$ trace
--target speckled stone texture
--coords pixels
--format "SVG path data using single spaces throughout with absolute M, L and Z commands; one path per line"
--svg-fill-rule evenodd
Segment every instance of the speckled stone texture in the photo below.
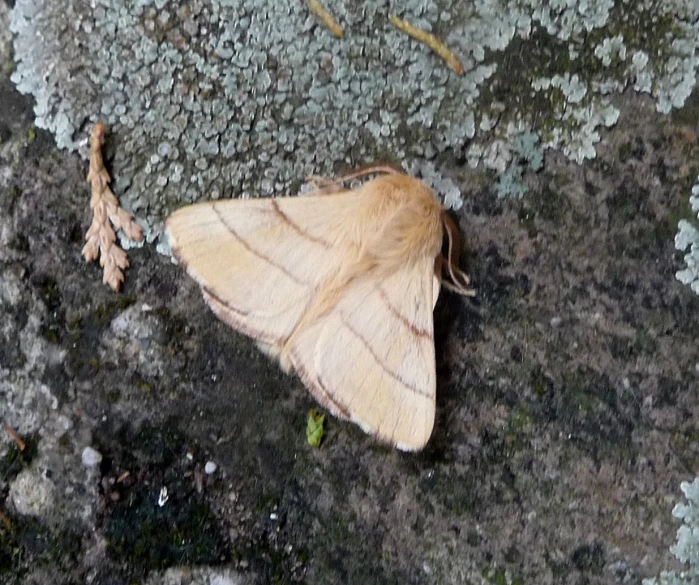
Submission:
M 0 418 L 28 443 L 21 453 L 7 433 L 0 434 L 0 507 L 13 529 L 0 520 L 0 582 L 10 585 L 291 583 L 631 585 L 681 567 L 669 550 L 680 523 L 670 512 L 699 468 L 696 419 L 699 415 L 699 296 L 674 276 L 689 267 L 673 240 L 680 220 L 697 223 L 690 196 L 699 174 L 699 100 L 692 94 L 694 47 L 674 41 L 656 45 L 669 32 L 680 40 L 695 22 L 685 3 L 662 3 L 676 16 L 645 19 L 641 1 L 622 29 L 625 3 L 405 3 L 405 15 L 443 35 L 460 54 L 471 77 L 455 78 L 432 53 L 380 23 L 389 3 L 326 2 L 347 29 L 344 41 L 335 41 L 297 4 L 254 2 L 120 3 L 31 3 L 16 0 L 14 58 L 0 28 Z M 163 212 L 185 200 L 209 198 L 220 180 L 220 196 L 266 193 L 348 162 L 387 153 L 439 184 L 463 233 L 462 261 L 478 291 L 474 300 L 443 294 L 435 312 L 438 364 L 437 425 L 425 452 L 410 455 L 379 447 L 354 426 L 326 418 L 326 440 L 319 450 L 306 445 L 306 413 L 315 404 L 297 379 L 283 374 L 247 340 L 217 321 L 203 303 L 197 286 L 152 246 L 129 250 L 132 265 L 119 295 L 102 286 L 99 266 L 84 264 L 79 254 L 89 221 L 87 171 L 79 146 L 92 118 L 113 115 L 106 160 L 125 199 L 155 234 Z M 564 118 L 534 113 L 529 106 L 549 102 L 564 112 L 586 112 L 579 129 L 597 116 L 617 122 L 607 131 L 588 125 L 596 157 L 578 164 L 568 138 L 547 149 L 540 171 L 534 167 Z M 239 124 L 233 153 L 198 151 L 217 136 L 215 110 L 205 111 L 216 99 L 235 106 L 218 136 Z M 388 107 L 392 84 L 409 83 L 418 108 Z M 277 102 L 282 73 L 294 57 L 311 68 L 287 79 L 286 101 Z M 313 112 L 311 104 L 324 104 L 323 89 L 347 101 L 347 110 Z M 235 72 L 230 102 L 224 82 L 203 86 L 214 70 Z M 338 77 L 343 70 L 361 76 L 367 103 Z M 186 85 L 173 118 L 165 117 L 176 83 Z M 171 140 L 165 127 L 184 115 L 186 127 Z M 295 133 L 288 151 L 278 139 L 285 124 Z M 358 130 L 345 151 L 334 143 L 352 128 Z M 46 32 L 31 50 L 27 25 Z M 594 85 L 609 78 L 639 90 L 616 93 L 621 86 Z M 233 36 L 211 47 L 213 26 Z M 280 31 L 263 42 L 240 31 Z M 530 102 L 525 87 L 558 98 Z M 507 171 L 511 196 L 497 197 Z M 0 26 L 11 19 L 6 3 L 0 3 Z M 433 119 L 406 121 L 435 107 Z M 181 49 L 168 36 L 176 29 L 185 41 Z M 139 73 L 152 81 L 135 91 Z M 518 78 L 523 62 L 537 68 Z M 296 108 L 285 122 L 285 102 Z M 627 27 L 643 36 L 627 38 Z

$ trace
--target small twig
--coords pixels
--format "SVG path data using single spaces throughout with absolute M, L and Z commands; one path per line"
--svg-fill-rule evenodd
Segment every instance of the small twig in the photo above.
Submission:
M 110 223 L 117 229 L 121 229 L 128 238 L 135 241 L 143 241 L 142 229 L 135 221 L 132 215 L 121 207 L 109 186 L 111 179 L 104 166 L 102 151 L 106 129 L 103 123 L 99 122 L 94 126 L 90 139 L 90 167 L 87 179 L 92 188 L 90 207 L 93 212 L 93 219 L 85 238 L 87 242 L 82 251 L 83 256 L 88 263 L 100 256 L 100 265 L 104 268 L 103 283 L 108 285 L 116 292 L 124 279 L 123 270 L 129 266 L 126 252 L 116 244 L 116 235 Z
M 305 0 L 311 12 L 317 16 L 322 22 L 332 33 L 336 37 L 341 39 L 344 35 L 344 31 L 343 29 L 334 18 L 322 5 L 319 0 Z
M 8 517 L 1 511 L 0 512 L 0 519 L 4 524 L 8 532 L 12 532 L 12 525 Z
M 415 26 L 407 21 L 396 16 L 390 16 L 389 21 L 398 29 L 407 34 L 416 40 L 425 44 L 447 63 L 448 66 L 459 75 L 463 75 L 464 71 L 463 67 L 458 57 L 446 46 L 444 42 L 434 35 Z
M 16 444 L 18 448 L 22 453 L 26 448 L 26 444 L 20 437 L 13 429 L 6 425 L 4 427 L 5 432 L 9 435 Z

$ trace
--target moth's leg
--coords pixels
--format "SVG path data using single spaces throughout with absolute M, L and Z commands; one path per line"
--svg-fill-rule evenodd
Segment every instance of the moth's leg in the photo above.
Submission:
M 446 266 L 451 282 L 443 282 L 445 288 L 466 296 L 475 296 L 475 290 L 469 287 L 470 281 L 469 277 L 459 268 L 458 259 L 460 248 L 460 235 L 456 226 L 449 216 L 443 210 L 442 215 L 442 221 L 445 229 L 449 244 L 448 253 L 448 257 L 443 259 L 443 265 Z
M 306 178 L 307 181 L 314 187 L 315 195 L 321 195 L 332 194 L 346 191 L 346 189 L 340 186 L 340 184 L 336 181 L 313 175 Z
M 433 311 L 435 307 L 439 296 L 442 282 L 442 272 L 444 260 L 443 256 L 440 253 L 435 259 L 435 264 L 433 278 Z

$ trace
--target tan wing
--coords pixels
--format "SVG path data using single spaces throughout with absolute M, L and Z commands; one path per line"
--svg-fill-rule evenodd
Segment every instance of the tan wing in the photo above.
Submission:
M 220 318 L 236 329 L 274 348 L 285 341 L 310 305 L 317 288 L 338 270 L 344 259 L 342 249 L 335 238 L 347 217 L 352 217 L 363 198 L 356 193 L 347 191 L 329 196 L 311 196 L 288 198 L 219 201 L 188 206 L 177 211 L 168 218 L 166 225 L 173 253 L 202 288 L 206 300 Z
M 289 341 L 291 363 L 316 398 L 335 415 L 356 422 L 368 433 L 403 450 L 417 450 L 423 447 L 430 436 L 434 423 L 436 378 L 432 312 L 435 295 L 434 258 L 426 258 L 412 267 L 408 267 L 380 281 L 371 273 L 352 282 L 337 305 L 329 312 Z

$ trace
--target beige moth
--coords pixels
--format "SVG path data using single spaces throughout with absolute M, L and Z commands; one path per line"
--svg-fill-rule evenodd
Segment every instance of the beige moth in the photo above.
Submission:
M 389 165 L 373 165 L 335 181 L 311 178 L 315 190 L 298 197 L 221 200 L 191 205 L 175 211 L 165 222 L 173 254 L 202 288 L 204 299 L 223 322 L 258 341 L 262 350 L 278 359 L 285 372 L 295 371 L 316 400 L 335 417 L 352 421 L 382 442 L 410 452 L 421 449 L 429 439 L 434 425 L 436 384 L 433 311 L 442 285 L 466 295 L 473 295 L 467 275 L 460 271 L 453 257 L 458 249 L 458 232 L 428 185 Z M 343 181 L 372 174 L 378 176 L 354 189 L 343 188 Z M 441 255 L 444 235 L 450 244 L 447 258 Z

